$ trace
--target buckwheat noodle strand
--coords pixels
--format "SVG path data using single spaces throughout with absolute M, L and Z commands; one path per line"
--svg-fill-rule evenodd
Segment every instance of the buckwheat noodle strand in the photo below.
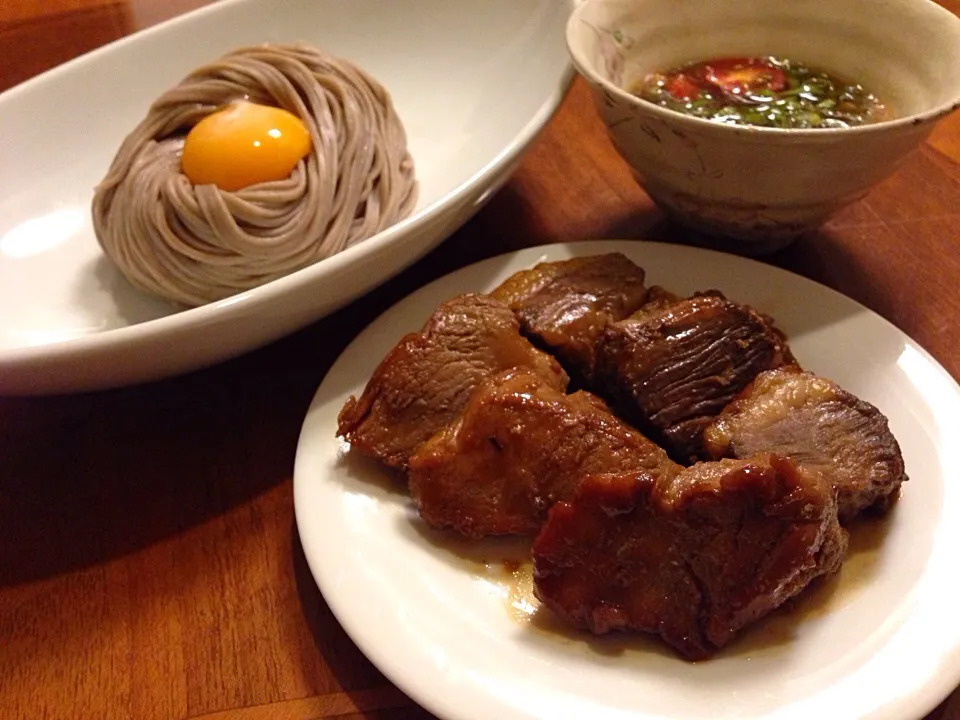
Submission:
M 304 45 L 267 45 L 240 49 L 196 70 L 154 102 L 143 120 L 124 141 L 93 197 L 93 225 L 103 251 L 132 284 L 145 291 L 187 305 L 201 305 L 259 285 L 330 256 L 381 231 L 410 214 L 417 199 L 417 185 L 403 127 L 385 88 L 358 67 Z M 211 185 L 193 185 L 180 170 L 180 154 L 186 132 L 202 118 L 237 100 L 278 106 L 302 119 L 312 139 L 312 149 L 286 179 L 255 184 L 232 193 Z

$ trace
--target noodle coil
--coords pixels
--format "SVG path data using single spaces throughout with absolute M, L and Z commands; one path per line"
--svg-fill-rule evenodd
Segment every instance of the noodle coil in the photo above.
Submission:
M 94 229 L 103 251 L 133 285 L 146 292 L 191 306 L 219 300 L 298 270 L 374 235 L 410 214 L 417 199 L 417 185 L 404 129 L 385 88 L 358 67 L 304 45 L 265 45 L 240 49 L 194 71 L 153 103 L 144 119 L 123 142 L 106 175 L 95 191 L 92 207 Z M 286 179 L 257 183 L 229 193 L 211 185 L 193 185 L 179 169 L 185 132 L 206 116 L 237 100 L 281 107 L 302 120 L 311 136 L 312 148 Z

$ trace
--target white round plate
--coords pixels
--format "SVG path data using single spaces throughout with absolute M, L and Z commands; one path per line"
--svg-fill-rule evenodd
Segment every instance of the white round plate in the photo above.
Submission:
M 3 156 L 0 166 L 0 393 L 34 393 L 88 390 L 148 380 L 201 367 L 257 347 L 328 314 L 400 271 L 458 228 L 505 182 L 526 148 L 559 105 L 571 77 L 563 30 L 574 0 L 487 0 L 462 4 L 443 0 L 351 0 L 225 0 L 105 47 L 0 95 Z M 142 118 L 152 100 L 194 68 L 237 47 L 268 42 L 303 41 L 357 63 L 381 81 L 391 93 L 406 128 L 421 190 L 418 204 L 412 217 L 340 254 L 264 286 L 211 305 L 186 311 L 136 292 L 103 257 L 93 233 L 89 209 L 94 186 L 102 178 L 123 138 Z
M 895 327 L 854 301 L 804 278 L 753 261 L 694 248 L 650 243 L 600 241 L 535 248 L 483 261 L 438 280 L 401 301 L 361 333 L 327 374 L 305 419 L 296 456 L 294 494 L 298 528 L 310 569 L 332 611 L 363 652 L 404 692 L 444 720 L 636 720 L 647 718 L 909 720 L 923 717 L 960 682 L 960 574 L 956 557 L 960 542 L 960 464 L 954 451 L 960 420 L 960 388 L 932 358 Z M 647 281 L 684 294 L 714 287 L 775 317 L 801 363 L 881 408 L 901 445 L 910 479 L 889 517 L 853 529 L 851 554 L 837 578 L 808 590 L 791 611 L 780 610 L 709 661 L 685 663 L 653 641 L 619 636 L 599 640 L 552 626 L 543 609 L 525 623 L 516 618 L 528 599 L 482 565 L 462 558 L 494 560 L 507 550 L 493 542 L 473 551 L 465 542 L 423 529 L 400 482 L 371 462 L 353 456 L 335 436 L 337 413 L 350 394 L 359 394 L 378 362 L 403 333 L 417 329 L 440 302 L 465 291 L 489 291 L 510 274 L 537 262 L 620 250 L 647 270 Z

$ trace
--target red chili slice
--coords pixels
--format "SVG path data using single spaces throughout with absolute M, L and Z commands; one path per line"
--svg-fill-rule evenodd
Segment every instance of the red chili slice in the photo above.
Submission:
M 739 94 L 747 91 L 765 89 L 776 92 L 786 89 L 788 85 L 786 75 L 782 70 L 759 59 L 745 58 L 727 58 L 702 64 L 703 79 L 730 93 Z
M 674 98 L 678 100 L 682 100 L 695 98 L 699 96 L 702 90 L 700 85 L 683 73 L 677 73 L 667 77 L 663 88 Z

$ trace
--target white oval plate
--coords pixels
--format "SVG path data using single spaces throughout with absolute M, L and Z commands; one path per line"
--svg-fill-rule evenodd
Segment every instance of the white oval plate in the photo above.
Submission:
M 444 720 L 634 720 L 649 718 L 908 720 L 922 717 L 960 683 L 960 578 L 955 554 L 960 545 L 960 469 L 954 446 L 960 419 L 960 388 L 934 360 L 894 326 L 848 298 L 804 278 L 746 259 L 686 247 L 636 242 L 593 242 L 541 247 L 487 260 L 435 281 L 397 304 L 361 333 L 327 374 L 305 419 L 295 459 L 294 496 L 298 528 L 310 569 L 332 611 L 363 652 L 402 690 Z M 622 251 L 647 270 L 648 281 L 682 293 L 714 287 L 773 315 L 788 334 L 800 362 L 881 408 L 901 445 L 910 477 L 899 503 L 885 521 L 861 527 L 852 539 L 852 552 L 838 578 L 802 596 L 792 613 L 779 612 L 709 661 L 693 664 L 680 660 L 654 642 L 613 638 L 595 641 L 585 635 L 545 630 L 541 621 L 521 623 L 505 608 L 503 582 L 459 560 L 465 547 L 423 530 L 402 487 L 371 462 L 353 457 L 335 435 L 337 413 L 349 395 L 360 393 L 377 363 L 404 332 L 417 329 L 440 302 L 464 291 L 489 291 L 511 273 L 542 261 L 610 251 Z
M 488 0 L 466 3 L 431 0 L 384 2 L 377 0 L 226 0 L 107 46 L 0 95 L 3 158 L 0 164 L 0 393 L 34 393 L 85 390 L 137 382 L 194 369 L 262 345 L 328 314 L 400 271 L 460 226 L 504 183 L 528 145 L 557 108 L 571 77 L 562 31 L 574 0 Z M 420 183 L 420 198 L 413 216 L 367 241 L 301 271 L 235 297 L 197 309 L 182 310 L 134 291 L 102 256 L 92 230 L 89 208 L 93 190 L 123 139 L 145 113 L 150 101 L 194 68 L 237 47 L 258 43 L 303 41 L 353 61 L 378 78 L 391 93 L 406 128 Z

